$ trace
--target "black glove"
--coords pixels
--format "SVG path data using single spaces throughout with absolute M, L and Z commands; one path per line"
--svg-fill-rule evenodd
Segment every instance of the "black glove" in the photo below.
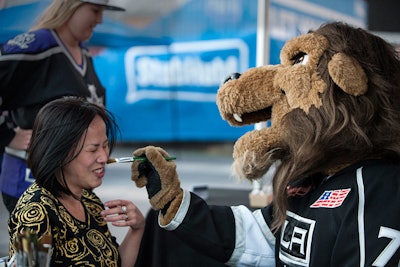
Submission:
M 143 161 L 145 162 L 140 162 L 138 166 L 139 177 L 147 177 L 146 190 L 147 188 L 148 195 L 149 200 L 161 190 L 161 182 L 159 174 L 151 163 L 147 161 Z M 140 156 L 144 156 L 146 155 L 142 155 Z
M 174 161 L 168 161 L 164 158 L 169 157 L 168 153 L 161 148 L 152 146 L 146 146 L 148 147 L 137 149 L 133 154 L 134 157 L 145 156 L 148 161 L 134 161 L 131 166 L 131 178 L 136 184 L 136 186 L 140 188 L 146 186 L 150 203 L 155 210 L 161 210 L 169 207 L 170 203 L 178 196 L 182 196 L 182 190 L 180 187 L 180 183 L 176 169 L 176 165 Z

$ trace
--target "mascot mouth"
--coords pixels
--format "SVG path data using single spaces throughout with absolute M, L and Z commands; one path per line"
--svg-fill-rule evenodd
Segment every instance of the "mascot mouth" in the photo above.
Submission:
M 260 122 L 267 121 L 271 119 L 272 107 L 268 107 L 261 110 L 240 114 L 241 113 L 235 113 L 231 114 L 231 119 L 232 117 L 235 122 L 242 124 L 250 124 Z
M 273 85 L 274 77 L 277 69 L 276 66 L 266 66 L 261 73 L 255 68 L 249 70 L 242 74 L 236 73 L 229 75 L 219 89 L 217 97 L 217 104 L 221 115 L 230 125 L 237 126 L 251 125 L 256 123 L 269 121 L 273 116 L 273 108 L 277 102 L 281 101 L 282 93 Z M 260 83 L 263 85 L 261 90 L 257 87 Z M 268 94 L 269 97 L 260 97 Z

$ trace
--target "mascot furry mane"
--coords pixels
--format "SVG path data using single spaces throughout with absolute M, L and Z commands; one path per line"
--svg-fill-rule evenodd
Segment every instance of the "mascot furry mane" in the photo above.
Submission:
M 336 22 L 323 25 L 316 30 L 292 39 L 285 44 L 280 55 L 281 64 L 272 66 L 263 66 L 250 69 L 241 74 L 235 74 L 228 78 L 218 91 L 217 103 L 221 116 L 232 125 L 241 126 L 271 120 L 271 127 L 249 132 L 238 139 L 234 146 L 233 156 L 234 160 L 233 167 L 236 177 L 254 179 L 261 178 L 274 162 L 279 162 L 273 181 L 274 193 L 274 209 L 275 227 L 279 227 L 284 221 L 288 195 L 287 190 L 292 184 L 299 183 L 309 186 L 317 185 L 323 177 L 333 174 L 351 164 L 367 159 L 384 159 L 394 162 L 400 162 L 400 65 L 398 56 L 393 48 L 379 37 L 373 35 L 362 29 L 357 29 L 343 23 Z

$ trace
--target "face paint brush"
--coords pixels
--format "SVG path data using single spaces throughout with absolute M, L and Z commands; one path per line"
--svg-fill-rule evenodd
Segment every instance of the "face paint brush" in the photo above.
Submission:
M 107 164 L 116 163 L 127 163 L 137 161 L 147 161 L 147 158 L 145 157 L 122 157 L 118 158 L 109 158 L 107 162 Z M 164 158 L 168 161 L 174 160 L 177 158 L 175 157 L 166 157 Z

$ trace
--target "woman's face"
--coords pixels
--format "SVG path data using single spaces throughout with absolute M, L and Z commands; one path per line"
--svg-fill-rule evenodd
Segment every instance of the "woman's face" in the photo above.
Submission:
M 81 41 L 85 41 L 89 39 L 92 35 L 94 29 L 96 25 L 102 23 L 103 19 L 103 13 L 104 9 L 102 6 L 86 3 L 85 3 L 78 7 L 78 8 L 71 17 L 68 21 L 67 24 L 72 34 L 76 40 Z
M 109 156 L 109 152 L 108 139 L 106 133 L 106 127 L 104 122 L 101 117 L 96 116 L 90 124 L 87 130 L 87 134 L 82 136 L 77 149 L 82 149 L 76 158 L 73 160 L 63 168 L 64 172 L 64 176 L 68 186 L 71 191 L 76 194 L 80 194 L 82 189 L 93 189 L 101 185 L 103 177 L 105 173 L 105 165 Z

